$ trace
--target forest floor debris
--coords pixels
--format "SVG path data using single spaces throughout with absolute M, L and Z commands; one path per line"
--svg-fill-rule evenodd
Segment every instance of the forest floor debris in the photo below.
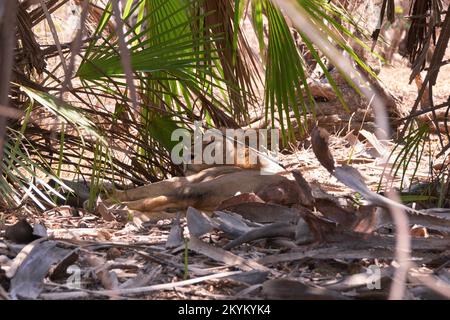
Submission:
M 42 213 L 32 212 L 30 208 L 18 209 L 31 225 L 24 228 L 29 238 L 20 242 L 9 234 L 8 239 L 0 238 L 0 298 L 77 299 L 264 299 L 384 299 L 388 297 L 394 267 L 394 230 L 386 212 L 366 203 L 348 188 L 344 186 L 319 164 L 311 149 L 307 146 L 291 154 L 280 155 L 286 169 L 300 169 L 316 196 L 322 200 L 318 205 L 319 210 L 339 232 L 328 235 L 327 241 L 310 241 L 307 228 L 301 225 L 291 208 L 274 206 L 255 201 L 234 204 L 233 212 L 224 210 L 206 218 L 211 225 L 199 231 L 198 225 L 206 227 L 201 214 L 190 208 L 193 214 L 186 219 L 182 213 L 178 218 L 143 223 L 140 227 L 128 222 L 108 221 L 85 210 L 62 206 Z M 444 298 L 448 293 L 445 288 L 450 284 L 450 210 L 426 207 L 422 215 L 410 215 L 414 267 L 409 274 L 406 297 L 412 299 Z M 364 140 L 351 133 L 340 137 L 331 136 L 330 146 L 338 164 L 350 164 L 363 174 L 370 189 L 375 192 L 385 166 L 393 163 L 386 160 L 392 146 L 385 150 L 369 132 L 363 131 Z M 272 223 L 280 223 L 280 218 L 293 232 L 282 237 L 275 232 L 274 237 L 247 240 L 226 251 L 234 230 L 234 238 Z M 393 86 L 392 82 L 387 86 L 403 98 L 404 105 L 411 105 L 412 92 L 406 92 L 403 85 Z M 388 80 L 391 74 L 406 73 L 406 68 L 395 61 L 396 70 L 386 66 L 380 76 Z M 2 213 L 2 223 L 5 228 L 22 221 L 11 213 Z M 415 177 L 419 180 L 429 177 L 429 169 L 425 163 L 416 170 Z M 379 219 L 375 221 L 365 219 L 346 221 L 349 215 L 356 212 L 362 217 Z M 438 88 L 438 94 L 443 95 L 450 88 Z M 450 76 L 448 68 L 442 71 L 444 77 Z M 398 178 L 393 185 L 400 187 Z M 413 174 L 407 170 L 406 178 Z M 35 226 L 45 226 L 45 234 L 41 228 Z M 430 279 L 437 280 L 430 286 Z

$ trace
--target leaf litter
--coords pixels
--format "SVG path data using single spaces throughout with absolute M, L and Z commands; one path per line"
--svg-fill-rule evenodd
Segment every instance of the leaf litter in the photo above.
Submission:
M 254 194 L 240 194 L 219 204 L 217 210 L 211 213 L 203 212 L 191 207 L 185 212 L 173 213 L 173 218 L 136 224 L 116 217 L 98 198 L 97 213 L 62 206 L 27 219 L 7 218 L 0 244 L 0 299 L 268 299 L 387 299 L 396 266 L 394 224 L 386 208 L 391 200 L 373 191 L 378 181 L 367 176 L 367 163 L 374 163 L 386 154 L 385 145 L 379 143 L 373 135 L 364 132 L 365 142 L 360 151 L 365 160 L 347 165 L 345 152 L 335 160 L 328 148 L 329 143 L 333 144 L 334 153 L 345 144 L 349 154 L 349 136 L 343 138 L 329 137 L 324 132 L 316 131 L 312 136 L 312 148 L 319 160 L 310 157 L 312 153 L 307 149 L 285 157 L 284 162 L 290 171 L 299 170 L 299 178 L 295 180 L 305 191 L 299 204 L 290 207 L 272 203 L 266 203 Z M 407 212 L 410 220 L 412 243 L 411 259 L 414 265 L 408 274 L 406 297 L 414 299 L 449 298 L 450 273 L 450 210 L 430 208 L 419 210 L 394 203 Z M 308 166 L 303 166 L 293 157 L 301 157 Z

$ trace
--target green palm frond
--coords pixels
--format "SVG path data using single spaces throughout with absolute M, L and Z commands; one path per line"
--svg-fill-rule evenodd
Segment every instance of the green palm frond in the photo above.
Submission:
M 48 76 L 36 86 L 29 85 L 14 87 L 16 101 L 31 101 L 27 110 L 43 108 L 61 120 L 53 127 L 31 125 L 30 112 L 17 124 L 22 128 L 9 133 L 6 161 L 2 164 L 8 169 L 2 178 L 1 192 L 15 198 L 15 204 L 27 192 L 45 204 L 54 199 L 46 195 L 58 196 L 46 185 L 29 186 L 35 169 L 48 180 L 65 173 L 90 175 L 94 180 L 106 177 L 139 184 L 160 179 L 180 171 L 170 162 L 170 151 L 174 143 L 170 139 L 170 132 L 178 127 L 191 128 L 194 121 L 203 120 L 208 126 L 237 127 L 249 124 L 249 110 L 260 109 L 263 101 L 266 119 L 279 119 L 284 142 L 294 137 L 295 132 L 289 115 L 293 113 L 303 134 L 306 129 L 307 114 L 314 114 L 315 102 L 308 85 L 310 71 L 298 48 L 289 22 L 274 0 L 125 0 L 121 14 L 124 24 L 123 31 L 130 58 L 138 105 L 136 110 L 130 102 L 129 76 L 123 69 L 117 32 L 114 32 L 115 19 L 110 1 L 105 1 L 105 6 L 96 21 L 95 29 L 84 42 L 79 53 L 81 61 L 72 80 L 72 86 L 65 91 L 74 103 L 67 103 L 56 98 L 64 81 L 58 74 L 60 67 L 45 71 Z M 350 15 L 341 8 L 326 0 L 298 0 L 311 20 L 330 40 L 332 44 L 348 54 L 361 69 L 371 71 L 352 50 L 348 43 L 352 41 L 367 49 L 364 43 L 339 22 L 354 25 Z M 302 42 L 309 51 L 345 108 L 345 102 L 318 49 L 314 41 L 298 30 Z M 243 29 L 243 20 L 249 12 L 259 45 L 254 53 L 246 38 L 248 31 Z M 67 45 L 62 54 L 72 53 Z M 56 50 L 48 54 L 46 58 L 55 56 Z
M 5 145 L 2 166 L 3 176 L 0 177 L 0 191 L 5 206 L 18 206 L 27 196 L 40 208 L 45 210 L 46 206 L 42 203 L 52 206 L 56 205 L 51 196 L 54 196 L 65 199 L 52 185 L 49 181 L 53 180 L 55 185 L 61 187 L 67 191 L 72 191 L 59 177 L 60 169 L 55 173 L 46 156 L 42 152 L 44 148 L 37 148 L 34 142 L 27 138 L 27 125 L 30 118 L 30 114 L 36 102 L 72 126 L 76 130 L 83 145 L 85 145 L 84 137 L 94 140 L 98 144 L 107 146 L 106 142 L 94 124 L 81 110 L 74 107 L 47 93 L 22 86 L 20 88 L 31 100 L 20 131 L 9 128 L 7 141 Z M 63 161 L 67 154 L 59 154 L 59 164 Z M 60 145 L 65 145 L 63 138 Z
M 267 61 L 266 72 L 266 87 L 265 93 L 266 117 L 270 114 L 273 120 L 277 111 L 281 127 L 282 137 L 286 140 L 286 131 L 292 139 L 294 133 L 292 127 L 289 114 L 291 107 L 294 112 L 298 122 L 301 123 L 299 107 L 297 101 L 299 100 L 306 116 L 308 106 L 304 100 L 304 91 L 308 98 L 311 106 L 313 107 L 314 101 L 307 84 L 307 77 L 303 60 L 300 56 L 290 32 L 290 30 L 284 18 L 279 10 L 269 1 L 265 1 L 264 6 L 267 15 L 269 28 Z M 289 128 L 284 128 L 285 124 L 284 117 Z
M 218 38 L 205 37 L 193 29 L 193 25 L 197 24 L 205 16 L 189 17 L 187 12 L 192 6 L 192 2 L 178 1 L 139 1 L 146 10 L 145 15 L 139 14 L 142 20 L 133 25 L 127 33 L 127 42 L 130 47 L 132 68 L 136 72 L 135 76 L 139 79 L 139 89 L 150 103 L 171 109 L 183 108 L 187 106 L 172 98 L 176 95 L 203 95 L 223 109 L 227 108 L 214 97 L 213 89 L 223 89 L 224 82 L 211 67 L 213 60 L 217 59 L 217 52 L 212 45 Z M 105 39 L 89 50 L 77 73 L 81 80 L 88 82 L 96 81 L 96 86 L 101 81 L 115 81 L 119 87 L 125 86 L 125 81 L 119 81 L 124 76 L 117 47 L 117 40 Z
M 98 131 L 93 122 L 82 113 L 82 109 L 76 108 L 50 94 L 22 86 L 21 85 L 21 90 L 33 100 L 37 101 L 41 105 L 47 109 L 47 110 L 73 125 L 80 135 L 81 139 L 87 134 L 89 136 L 99 140 L 102 143 L 106 145 L 106 142 L 103 137 Z M 79 131 L 79 129 L 85 130 L 85 134 Z
M 404 189 L 404 184 L 407 171 L 412 164 L 413 166 L 413 173 L 410 178 L 410 181 L 414 179 L 424 154 L 426 140 L 430 133 L 429 126 L 423 124 L 416 128 L 411 128 L 403 143 L 396 144 L 391 153 L 390 158 L 395 155 L 394 163 L 388 174 L 394 178 L 401 172 L 401 180 L 400 189 Z M 381 187 L 382 179 L 381 177 L 379 184 L 379 188 Z
M 286 19 L 280 10 L 269 0 L 252 0 L 252 15 L 253 23 L 263 57 L 266 63 L 265 82 L 265 96 L 266 118 L 270 115 L 272 119 L 278 116 L 284 140 L 295 137 L 289 114 L 293 110 L 301 135 L 306 131 L 307 113 L 315 114 L 315 103 L 308 86 L 309 75 L 305 61 L 296 46 Z M 337 20 L 336 16 L 355 28 L 359 28 L 347 13 L 339 7 L 328 1 L 313 1 L 303 0 L 298 2 L 308 14 L 308 18 L 331 40 L 333 44 L 351 57 L 354 61 L 358 65 L 370 75 L 376 77 L 372 70 L 368 67 L 347 43 L 351 40 L 365 49 L 370 50 L 368 46 Z M 314 45 L 314 39 L 310 39 L 298 29 L 301 39 L 322 71 L 344 109 L 349 110 L 340 90 L 322 59 L 322 54 Z M 267 57 L 264 53 L 263 15 L 267 16 L 268 40 Z M 347 75 L 342 75 L 358 92 L 358 89 Z
M 55 185 L 59 186 L 68 191 L 73 191 L 69 187 L 60 180 L 43 157 L 39 157 L 39 152 L 31 147 L 31 145 L 24 135 L 20 132 L 9 129 L 7 133 L 7 139 L 4 148 L 3 160 L 1 164 L 3 175 L 0 176 L 0 193 L 2 200 L 0 204 L 6 207 L 15 207 L 21 205 L 28 197 L 40 208 L 44 210 L 47 207 L 43 204 L 54 206 L 55 204 L 51 196 L 54 195 L 64 200 L 64 196 L 51 185 L 50 181 L 53 180 Z

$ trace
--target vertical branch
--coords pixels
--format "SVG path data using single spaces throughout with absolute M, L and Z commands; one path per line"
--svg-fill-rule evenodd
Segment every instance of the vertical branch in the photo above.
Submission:
M 67 71 L 67 66 L 64 55 L 63 56 L 62 50 L 61 43 L 60 43 L 56 28 L 52 18 L 51 17 L 50 13 L 44 0 L 40 0 L 40 3 L 43 11 L 45 15 L 47 21 L 49 25 L 52 36 L 55 42 L 56 47 L 61 60 L 61 64 L 64 70 L 66 76 L 67 76 L 68 70 Z
M 314 40 L 315 45 L 325 53 L 333 64 L 342 72 L 350 76 L 352 81 L 366 98 L 373 101 L 373 109 L 377 125 L 381 130 L 377 133 L 381 140 L 386 140 L 389 135 L 389 129 L 387 113 L 383 100 L 370 84 L 368 85 L 366 80 L 362 74 L 355 69 L 349 58 L 344 58 L 321 31 L 312 23 L 307 12 L 293 0 L 271 0 L 275 3 L 290 17 L 296 27 L 307 35 L 309 38 Z M 403 298 L 406 285 L 406 276 L 411 264 L 410 257 L 411 245 L 410 241 L 408 217 L 404 210 L 398 210 L 394 205 L 389 205 L 390 212 L 393 218 L 396 228 L 396 247 L 395 254 L 396 260 L 399 265 L 396 269 L 390 295 L 390 299 L 399 299 Z M 389 198 L 395 202 L 397 197 L 394 191 L 389 191 Z
M 80 53 L 82 41 L 82 38 L 85 27 L 87 16 L 88 15 L 89 1 L 88 0 L 84 0 L 82 6 L 82 11 L 80 19 L 80 25 L 76 35 L 72 43 L 71 48 L 71 56 L 65 77 L 64 82 L 62 83 L 60 96 L 63 100 L 63 96 L 66 90 L 72 88 L 71 82 L 72 78 L 72 74 L 74 69 L 76 56 Z
M 10 84 L 13 62 L 13 58 L 15 43 L 16 32 L 17 12 L 17 0 L 9 0 L 7 1 L 0 1 L 0 78 L 0 106 L 7 106 L 10 102 L 8 97 L 10 88 Z M 2 160 L 3 154 L 4 139 L 6 132 L 6 117 L 0 113 L 0 161 Z
M 134 83 L 130 52 L 127 46 L 123 30 L 124 24 L 122 19 L 120 10 L 118 0 L 112 0 L 113 14 L 117 24 L 117 32 L 120 54 L 122 66 L 123 67 L 130 96 L 132 104 L 134 110 L 137 111 L 137 100 L 136 89 Z

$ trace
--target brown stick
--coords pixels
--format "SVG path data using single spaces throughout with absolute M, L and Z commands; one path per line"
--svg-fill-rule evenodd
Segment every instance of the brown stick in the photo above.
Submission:
M 11 74 L 13 63 L 13 58 L 15 43 L 17 15 L 16 16 L 17 8 L 17 1 L 1 1 L 0 4 L 0 79 L 0 105 L 7 106 L 9 102 L 8 94 L 9 96 Z M 6 131 L 6 118 L 0 113 L 0 161 L 2 160 L 3 154 L 4 138 Z M 1 167 L 0 172 L 1 174 Z

